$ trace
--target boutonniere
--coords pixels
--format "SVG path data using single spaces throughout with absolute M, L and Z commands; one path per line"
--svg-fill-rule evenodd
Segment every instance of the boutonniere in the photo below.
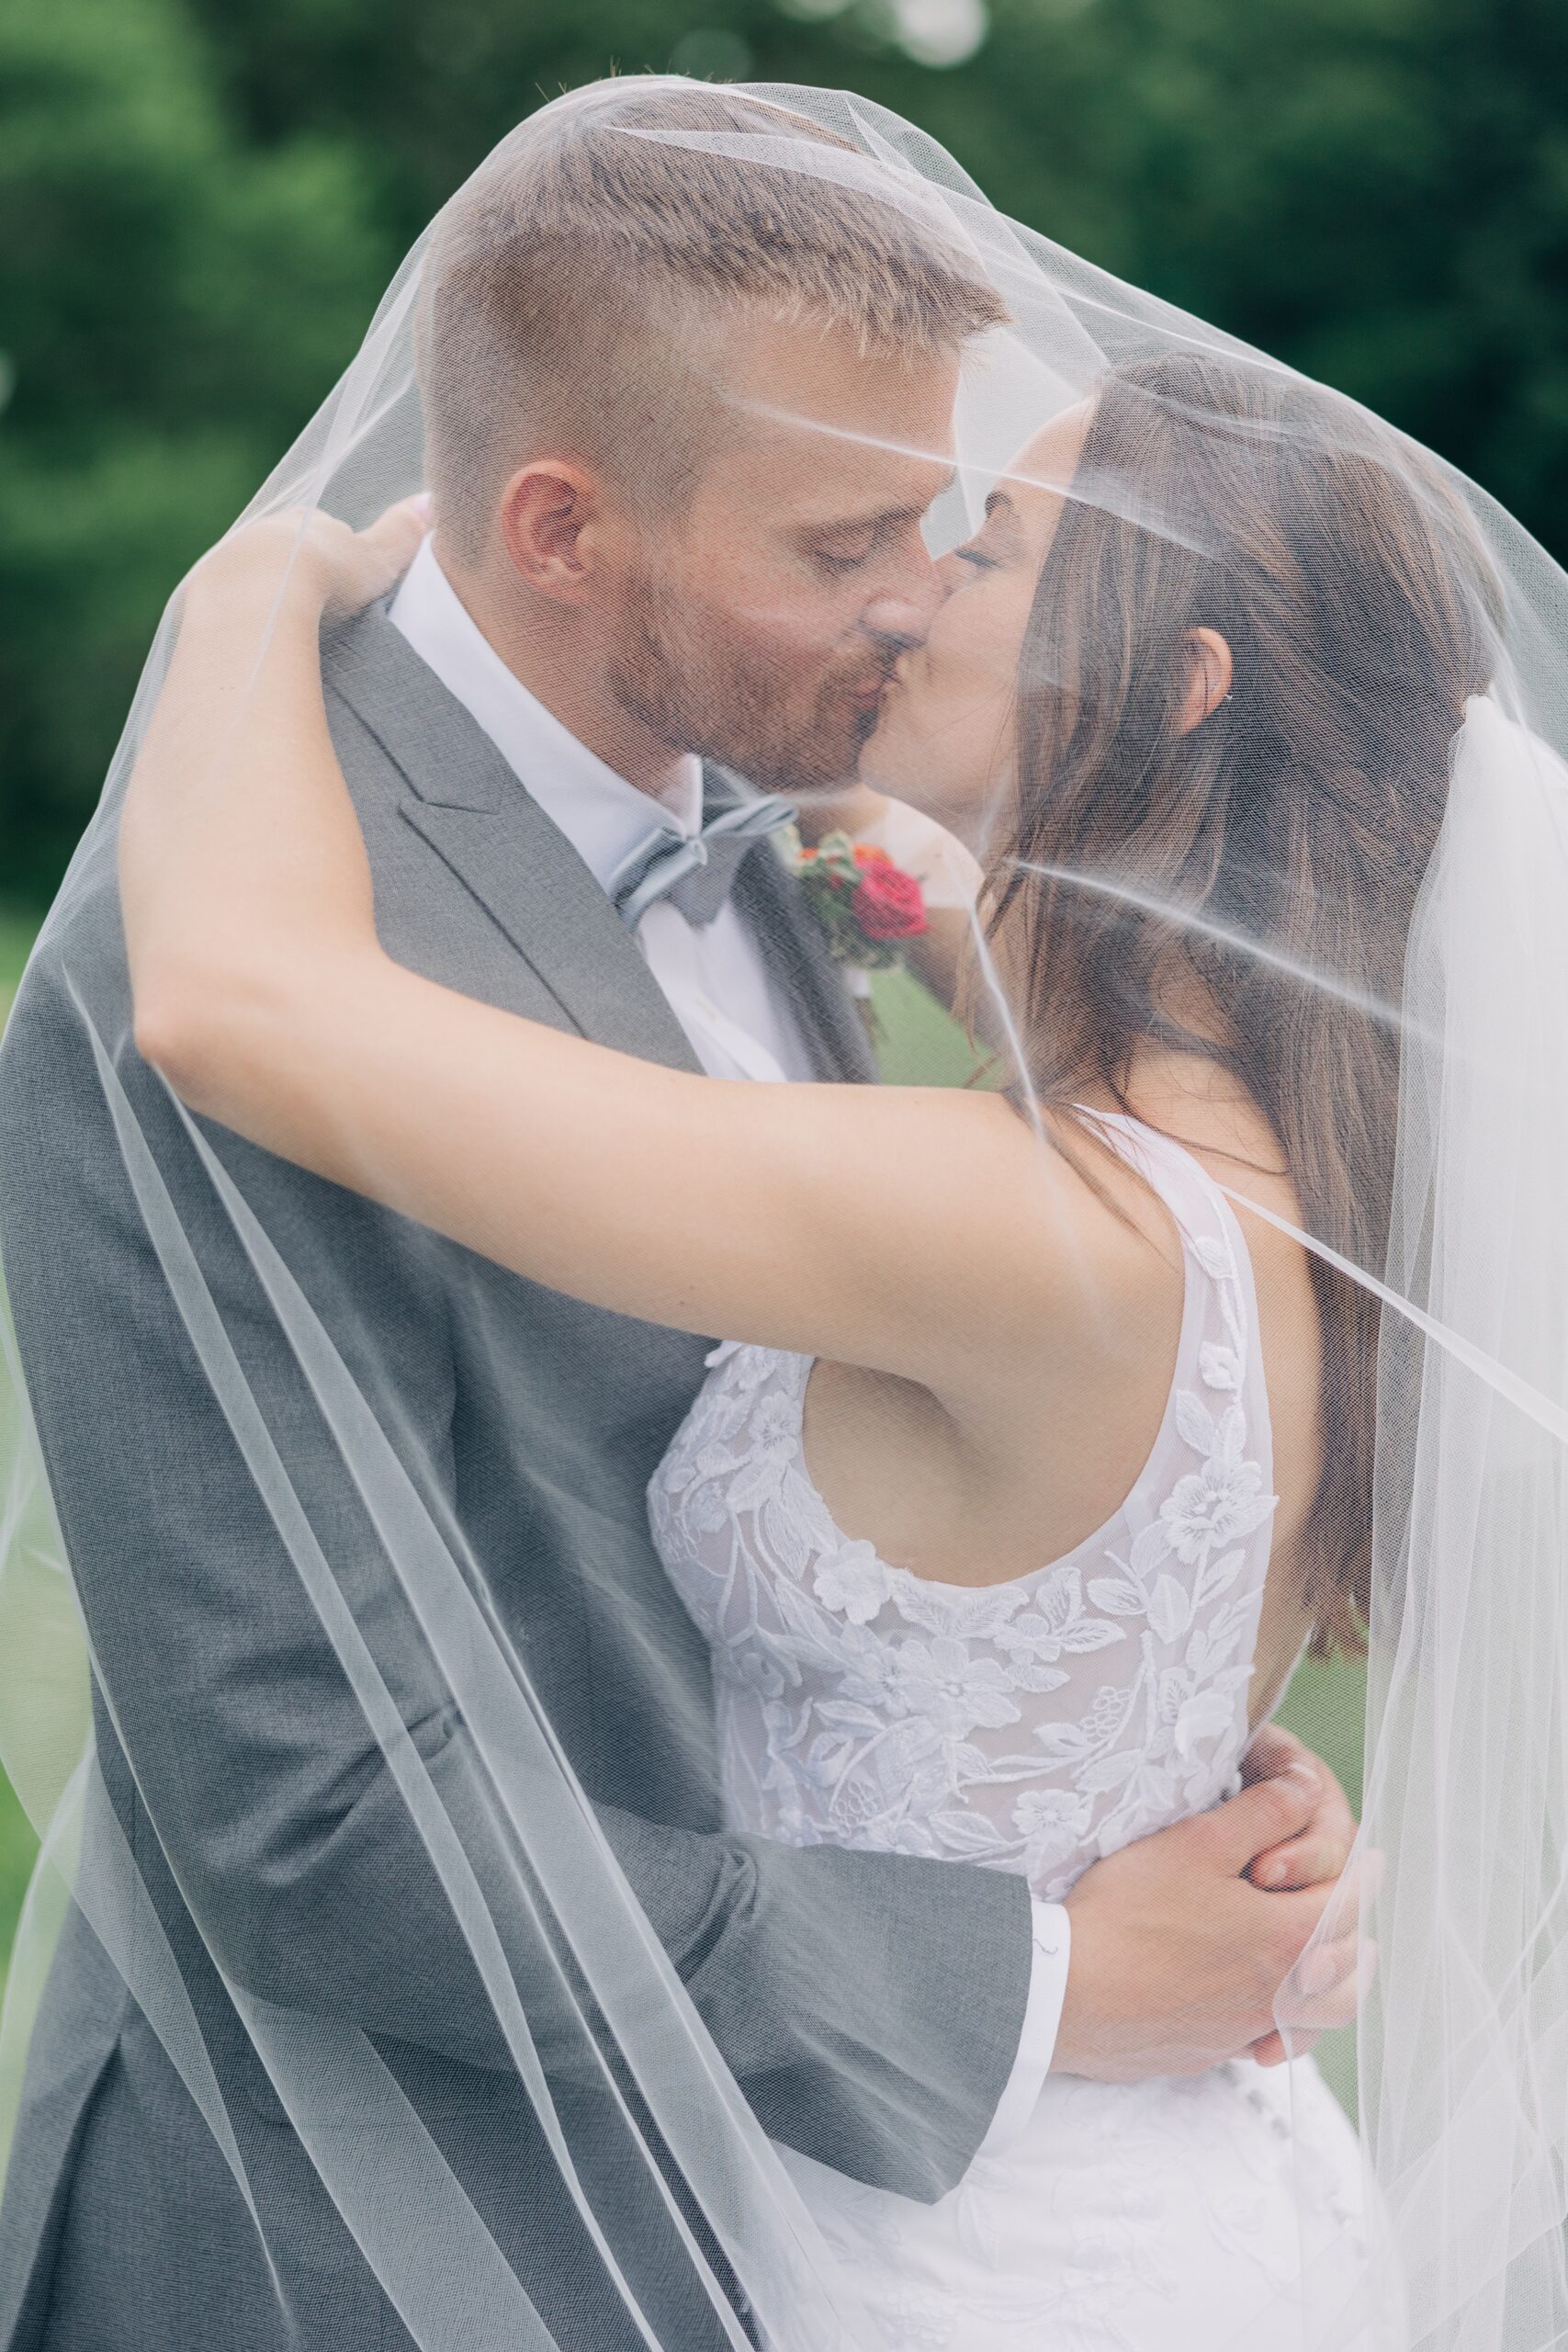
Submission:
M 828 834 L 815 846 L 806 846 L 793 826 L 779 832 L 779 845 L 822 927 L 832 959 L 860 971 L 898 968 L 904 962 L 904 944 L 929 929 L 922 885 L 877 847 L 856 843 L 841 830 Z

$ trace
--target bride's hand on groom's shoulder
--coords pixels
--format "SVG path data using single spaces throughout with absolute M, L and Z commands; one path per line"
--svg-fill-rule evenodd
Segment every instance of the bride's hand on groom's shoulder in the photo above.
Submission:
M 340 1001 L 351 966 L 360 985 L 380 972 L 369 861 L 331 735 L 322 693 L 321 621 L 384 594 L 408 568 L 429 521 L 423 497 L 399 502 L 361 532 L 318 510 L 298 510 L 248 521 L 205 558 L 185 584 L 177 635 L 123 800 L 118 846 L 121 904 L 133 991 L 137 1048 L 192 1105 L 234 1126 L 259 1102 L 273 1108 L 283 1054 L 301 1076 L 309 1063 L 303 1038 L 310 1007 Z M 257 1087 L 244 1106 L 219 1092 L 220 1077 L 237 1078 L 243 1064 Z
M 394 503 L 361 531 L 320 509 L 293 508 L 244 522 L 201 559 L 186 583 L 186 602 L 261 598 L 309 606 L 315 615 L 347 616 L 387 594 L 407 570 L 431 522 L 428 495 L 419 493 Z

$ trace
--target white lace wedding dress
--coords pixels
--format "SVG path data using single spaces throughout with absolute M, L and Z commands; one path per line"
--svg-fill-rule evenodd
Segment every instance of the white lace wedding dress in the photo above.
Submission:
M 885 1849 L 1022 1872 L 1038 1896 L 1058 1899 L 1093 1860 L 1218 1801 L 1231 1787 L 1248 1736 L 1247 1688 L 1271 1535 L 1270 1440 L 1250 1264 L 1235 1215 L 1195 1159 L 1154 1132 L 1114 1119 L 1106 1131 L 1149 1177 L 1182 1236 L 1187 1285 L 1176 1370 L 1165 1416 L 1144 1472 L 1113 1517 L 1069 1555 L 1023 1577 L 981 1589 L 942 1584 L 892 1566 L 836 1527 L 802 1458 L 802 1409 L 811 1359 L 727 1344 L 649 1488 L 654 1535 L 667 1571 L 713 1649 L 726 1797 L 734 1826 L 792 1842 Z M 1359 2244 L 1360 2168 L 1354 2134 L 1309 2057 L 1273 2070 L 1238 2060 L 1201 2075 L 1111 2086 L 1053 2074 L 1019 2142 L 974 2163 L 960 2186 L 932 2207 L 870 2188 L 785 2149 L 781 2152 L 827 2239 L 847 2264 L 882 2343 L 904 2352 L 1277 2352 L 1312 2338 L 1303 2304 Z M 1383 2346 L 1384 2327 L 1337 2341 Z

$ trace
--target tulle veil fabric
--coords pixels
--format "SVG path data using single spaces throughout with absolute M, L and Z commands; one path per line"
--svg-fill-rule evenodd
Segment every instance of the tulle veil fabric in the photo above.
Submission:
M 1453 737 L 1448 814 L 1417 899 L 1402 993 L 1371 1011 L 1396 1035 L 1399 1124 L 1391 1238 L 1360 1261 L 1337 1232 L 1307 1230 L 1308 1248 L 1382 1307 L 1363 1847 L 1385 1858 L 1359 1897 L 1380 1959 L 1359 2032 L 1359 2123 L 1371 2192 L 1369 2233 L 1314 2272 L 1290 2324 L 1303 2348 L 1348 2346 L 1397 2279 L 1410 2346 L 1530 2352 L 1568 2337 L 1568 1920 L 1562 1879 L 1568 1828 L 1568 1252 L 1562 1210 L 1568 1134 L 1568 582 L 1486 496 L 1344 401 L 1323 401 L 1289 429 L 1403 473 L 1484 593 L 1491 660 Z M 633 1894 L 474 1550 L 364 1360 L 377 1335 L 328 1330 L 299 1275 L 295 1234 L 265 1228 L 233 1163 L 183 1114 L 152 1129 L 125 1080 L 127 1003 L 116 974 L 66 958 L 75 1023 L 108 1111 L 123 1176 L 206 1405 L 225 1425 L 347 1690 L 392 1803 L 413 1826 L 581 2226 L 583 2251 L 649 2346 L 677 2352 L 666 2272 L 637 2251 L 655 2242 L 712 2317 L 716 2340 L 804 2352 L 864 2344 L 852 2280 L 840 2276 Z M 12 2109 L 51 1950 L 73 1902 L 175 2064 L 234 2176 L 287 2307 L 290 2290 L 267 2182 L 232 2114 L 208 2000 L 197 1998 L 99 1757 L 111 1736 L 136 1775 L 140 1732 L 79 1611 L 15 1338 L 7 1329 L 0 1524 L 0 1757 L 43 1843 L 7 1980 L 0 2090 Z M 929 526 L 942 546 L 964 537 L 1016 447 L 1120 366 L 1199 353 L 1280 378 L 1279 364 L 1007 220 L 934 141 L 876 105 L 839 93 L 759 86 L 741 128 L 627 126 L 745 176 L 761 207 L 786 174 L 886 207 L 993 287 L 1009 317 L 969 355 L 957 407 L 957 472 Z M 209 1917 L 211 1896 L 145 1789 L 139 1806 L 262 2076 L 411 2336 L 427 2352 L 504 2344 L 570 2351 L 360 2019 L 258 1994 Z M 344 377 L 246 512 L 320 505 L 359 524 L 425 481 L 415 331 L 440 223 L 407 257 Z M 290 1476 L 289 1440 L 251 1383 L 168 1181 L 174 1152 L 201 1169 L 211 1216 L 238 1237 L 271 1341 L 297 1368 L 374 1530 L 374 1574 L 316 1523 Z M 1364 977 L 1315 948 L 1310 921 L 1269 925 L 1241 906 L 1165 909 L 1278 971 L 1281 1003 L 1364 993 Z M 176 597 L 156 639 L 101 802 L 45 930 L 46 944 L 112 873 L 118 808 L 178 627 Z M 1159 545 L 1200 529 L 1182 482 L 1085 473 L 1070 490 Z M 559 98 L 503 143 L 572 138 L 626 102 L 690 86 L 648 79 Z M 1025 1096 L 1025 1015 L 978 934 L 978 1025 Z M 466 1733 L 462 1783 L 442 1771 L 424 1728 L 443 1713 Z M 1066 882 L 1113 900 L 1137 881 L 1087 861 Z M 614 2156 L 585 2137 L 569 2087 L 587 2082 Z M 497 1926 L 503 1909 L 533 1923 L 530 1970 Z M 1279 461 L 1273 426 L 1251 442 L 1259 469 Z

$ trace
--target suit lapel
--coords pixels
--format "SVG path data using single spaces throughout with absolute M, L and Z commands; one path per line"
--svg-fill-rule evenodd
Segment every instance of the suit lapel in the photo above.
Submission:
M 598 1042 L 686 1071 L 700 1068 L 686 1035 L 600 884 L 466 709 L 451 695 L 378 606 L 340 631 L 327 655 L 327 680 L 375 737 L 410 786 L 399 814 L 454 873 L 548 989 L 568 1025 Z M 818 1076 L 830 1080 L 874 1080 L 878 1073 L 863 1020 L 834 968 L 798 886 L 766 842 L 743 862 L 735 900 L 761 944 L 771 976 L 790 1004 Z M 711 763 L 705 770 L 705 811 L 709 815 L 746 796 L 733 778 Z
M 556 999 L 568 1024 L 604 1045 L 690 1071 L 699 1067 L 683 1031 L 613 906 L 573 847 L 527 792 L 488 737 L 377 607 L 337 639 L 327 666 L 331 684 L 375 736 L 411 787 L 399 813 L 458 877 Z

